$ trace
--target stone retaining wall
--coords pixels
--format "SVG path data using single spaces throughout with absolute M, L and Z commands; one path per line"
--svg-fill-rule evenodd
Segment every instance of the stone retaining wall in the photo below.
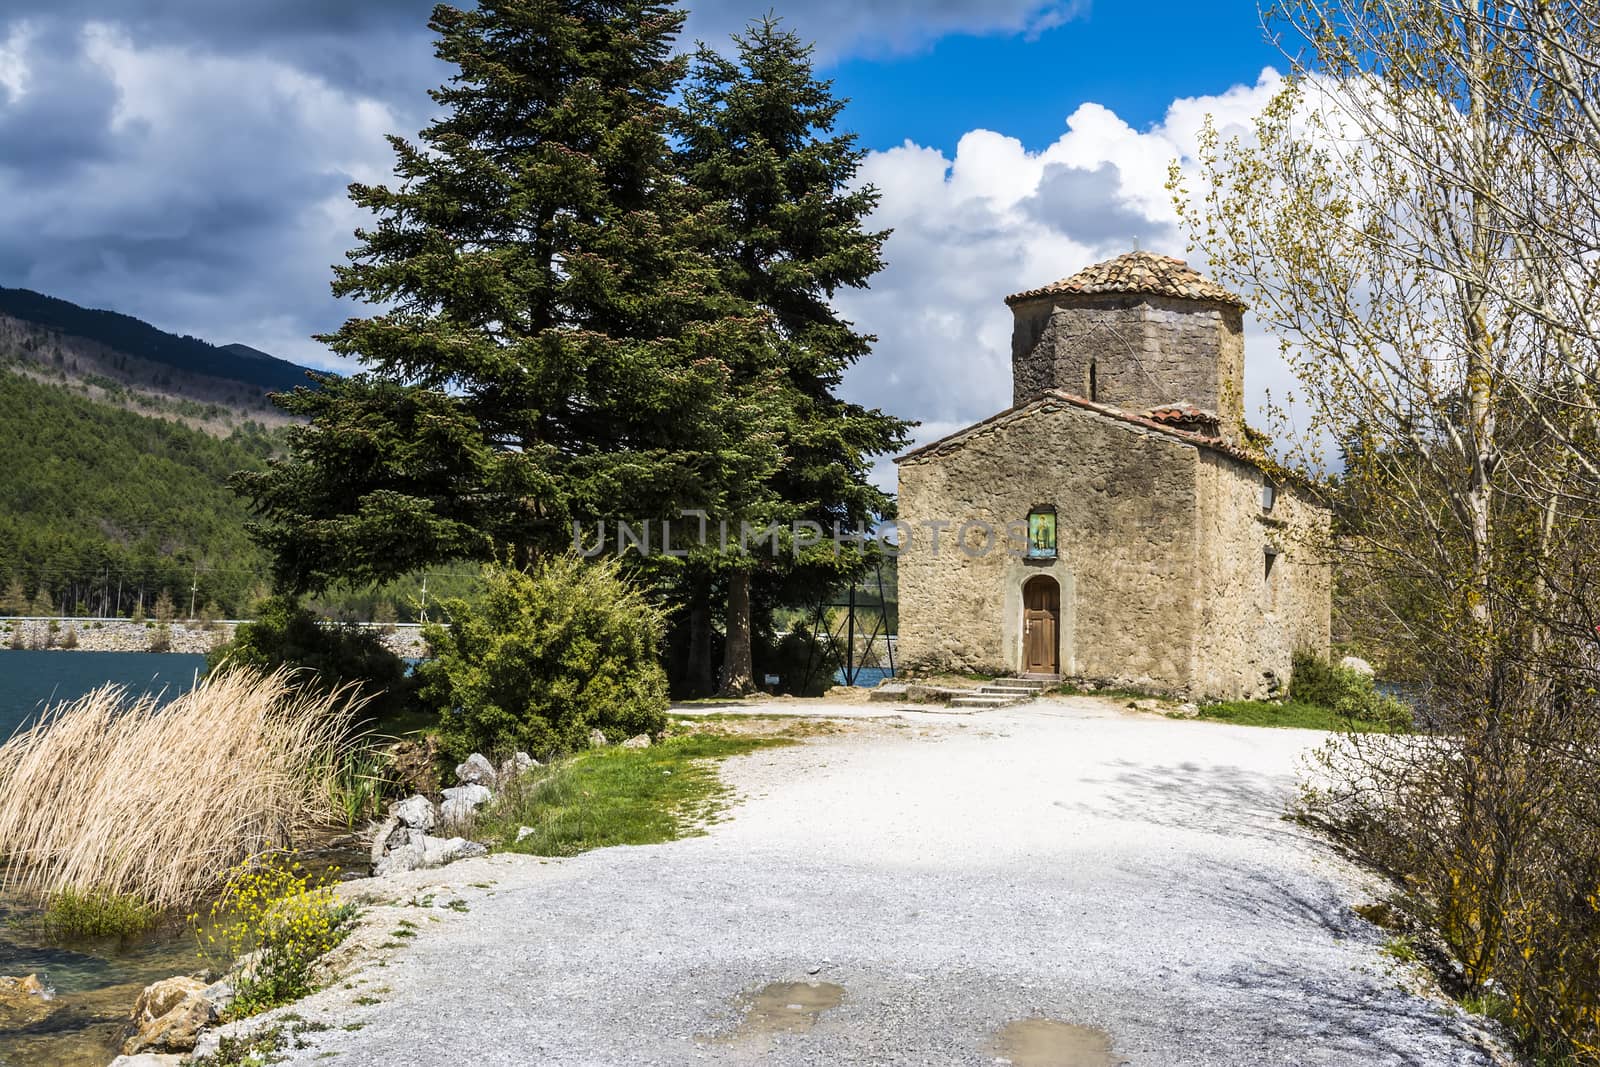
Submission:
M 13 617 L 0 619 L 0 651 L 13 648 L 82 651 L 149 652 L 160 627 L 153 621 L 139 622 L 123 619 Z M 229 620 L 203 625 L 194 621 L 175 621 L 168 627 L 170 639 L 168 651 L 177 653 L 204 654 L 231 640 L 240 621 Z M 419 626 L 411 623 L 381 628 L 383 644 L 398 655 L 405 657 L 420 657 L 426 653 Z M 75 639 L 75 647 L 67 648 L 70 633 Z

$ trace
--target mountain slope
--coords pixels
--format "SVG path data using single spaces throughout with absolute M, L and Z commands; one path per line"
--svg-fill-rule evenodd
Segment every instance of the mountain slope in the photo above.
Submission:
M 0 287 L 0 315 L 102 345 L 123 355 L 169 368 L 180 373 L 243 383 L 263 392 L 288 390 L 307 383 L 304 368 L 243 345 L 215 346 L 197 338 L 171 334 L 130 316 L 107 310 L 91 309 L 29 290 Z
M 225 486 L 236 470 L 259 467 L 274 449 L 276 433 L 250 420 L 223 439 L 167 419 L 136 414 L 13 371 L 0 369 L 0 446 L 6 459 L 0 469 L 0 585 L 5 611 L 38 603 L 95 613 L 130 613 L 138 596 L 148 612 L 162 589 L 187 610 L 191 583 L 198 584 L 197 603 L 215 602 L 225 613 L 239 609 L 259 592 L 268 570 L 265 555 L 244 534 L 247 506 Z

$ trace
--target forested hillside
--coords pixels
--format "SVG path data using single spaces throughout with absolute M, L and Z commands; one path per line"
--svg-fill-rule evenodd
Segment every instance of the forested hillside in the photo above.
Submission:
M 140 601 L 148 613 L 163 589 L 185 614 L 191 601 L 191 583 L 198 584 L 197 607 L 212 601 L 224 614 L 242 611 L 265 590 L 266 560 L 245 534 L 246 507 L 225 485 L 236 470 L 259 467 L 272 449 L 272 431 L 250 421 L 220 439 L 172 421 L 136 414 L 15 373 L 0 372 L 0 609 L 129 614 Z

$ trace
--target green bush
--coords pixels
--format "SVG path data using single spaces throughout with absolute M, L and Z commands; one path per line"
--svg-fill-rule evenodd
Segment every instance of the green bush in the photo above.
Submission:
M 256 621 L 239 625 L 232 641 L 213 650 L 208 657 L 208 667 L 214 671 L 224 661 L 269 672 L 280 667 L 303 668 L 315 673 L 318 687 L 327 691 L 349 682 L 357 685 L 372 701 L 367 711 L 379 720 L 402 714 L 411 702 L 414 686 L 406 675 L 405 661 L 385 647 L 377 633 L 355 626 L 325 623 L 291 597 L 275 597 L 263 602 Z
M 1373 679 L 1362 672 L 1332 664 L 1315 653 L 1301 650 L 1293 658 L 1289 698 L 1293 701 L 1327 708 L 1344 718 L 1379 724 L 1398 729 L 1409 729 L 1413 724 L 1413 710 L 1406 702 L 1377 690 Z
M 423 701 L 441 712 L 440 738 L 446 751 L 458 758 L 476 751 L 498 757 L 519 750 L 542 756 L 586 746 L 589 730 L 599 727 L 612 741 L 664 729 L 668 687 L 658 654 L 665 626 L 661 613 L 623 577 L 616 561 L 589 563 L 569 554 L 550 558 L 528 572 L 497 566 L 487 568 L 485 593 L 476 601 L 451 600 L 445 606 L 451 626 L 430 625 L 424 632 L 435 657 L 420 668 Z
M 81 893 L 68 889 L 56 893 L 49 898 L 41 919 L 41 925 L 47 936 L 55 940 L 107 937 L 128 937 L 148 930 L 160 921 L 161 913 L 134 895 L 96 892 Z

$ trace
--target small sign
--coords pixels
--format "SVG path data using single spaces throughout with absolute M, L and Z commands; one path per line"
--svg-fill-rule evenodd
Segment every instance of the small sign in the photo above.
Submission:
M 764 676 L 765 684 L 769 686 L 777 686 L 780 682 L 780 676 L 768 674 Z

